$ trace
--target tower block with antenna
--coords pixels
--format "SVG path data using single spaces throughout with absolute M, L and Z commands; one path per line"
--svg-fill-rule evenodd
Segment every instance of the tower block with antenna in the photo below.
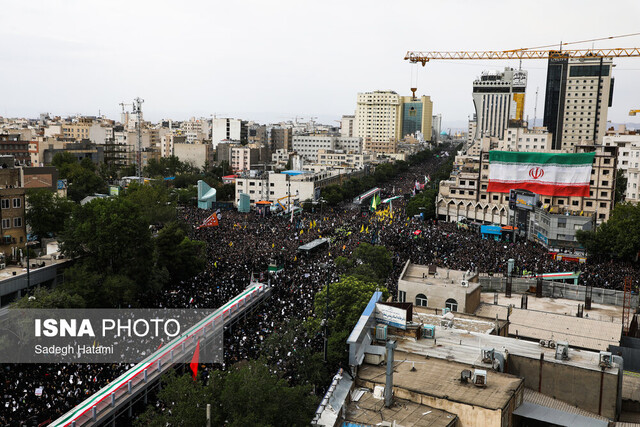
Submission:
M 136 165 L 136 173 L 138 178 L 138 182 L 141 184 L 143 183 L 142 174 L 142 133 L 141 129 L 142 107 L 143 99 L 138 97 L 134 100 L 133 107 L 133 113 L 136 114 L 137 124 L 137 131 L 138 137 L 137 142 Z

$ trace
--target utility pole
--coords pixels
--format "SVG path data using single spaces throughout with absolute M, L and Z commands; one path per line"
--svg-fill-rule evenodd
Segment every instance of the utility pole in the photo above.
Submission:
M 329 297 L 330 283 L 327 283 L 326 304 L 325 317 L 324 322 L 324 362 L 327 363 L 328 361 L 328 338 L 329 330 L 328 326 L 329 310 Z

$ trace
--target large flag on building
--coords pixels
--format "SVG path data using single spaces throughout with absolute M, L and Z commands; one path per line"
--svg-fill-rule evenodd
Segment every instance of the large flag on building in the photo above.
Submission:
M 490 151 L 489 155 L 490 171 L 487 192 L 497 192 L 506 193 L 513 189 L 524 189 L 540 195 L 585 197 L 589 197 L 589 185 L 595 153 L 573 153 L 561 154 L 499 151 Z

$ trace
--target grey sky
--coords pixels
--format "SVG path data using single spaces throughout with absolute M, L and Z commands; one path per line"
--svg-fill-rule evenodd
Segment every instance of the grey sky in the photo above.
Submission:
M 119 103 L 139 96 L 145 99 L 145 117 L 154 121 L 166 117 L 181 119 L 215 114 L 269 122 L 316 115 L 325 123 L 354 112 L 357 92 L 389 89 L 409 96 L 412 66 L 402 59 L 407 50 L 494 50 L 542 45 L 639 32 L 640 1 L 634 0 L 540 0 L 533 2 L 463 0 L 413 1 L 218 1 L 103 1 L 3 0 L 0 18 L 0 115 L 34 117 L 42 111 L 61 115 L 102 113 L 118 119 Z M 517 61 L 434 61 L 419 69 L 419 94 L 432 95 L 435 113 L 442 113 L 446 127 L 460 127 L 473 112 L 471 90 L 472 80 L 484 70 L 518 65 Z M 640 108 L 640 58 L 614 59 L 615 92 L 608 118 L 614 122 L 640 121 L 627 115 L 630 108 Z M 525 114 L 533 119 L 536 87 L 540 87 L 537 118 L 543 114 L 546 61 L 522 61 L 529 74 Z M 596 43 L 596 47 L 640 47 L 640 36 Z

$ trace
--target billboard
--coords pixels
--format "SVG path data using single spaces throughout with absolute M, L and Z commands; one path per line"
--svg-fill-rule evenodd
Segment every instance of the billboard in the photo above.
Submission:
M 376 312 L 375 316 L 377 321 L 400 329 L 406 329 L 407 315 L 407 310 L 400 308 L 387 305 L 379 303 L 376 303 Z
M 509 198 L 509 208 L 513 210 L 518 209 L 533 211 L 538 201 L 538 196 L 534 194 L 530 194 L 520 191 L 511 188 Z

